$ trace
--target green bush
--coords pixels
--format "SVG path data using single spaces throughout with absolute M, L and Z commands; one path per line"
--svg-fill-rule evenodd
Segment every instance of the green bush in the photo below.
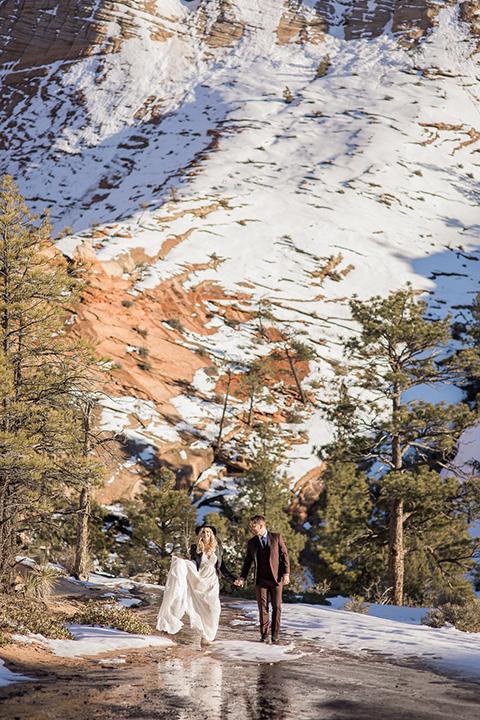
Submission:
M 317 68 L 315 76 L 315 80 L 316 79 L 323 77 L 327 74 L 328 70 L 331 65 L 331 63 L 329 55 L 328 54 L 324 56 L 324 57 Z
M 77 623 L 85 625 L 95 625 L 103 627 L 109 627 L 124 631 L 128 633 L 150 635 L 153 631 L 151 627 L 139 619 L 133 611 L 124 607 L 113 607 L 109 605 L 103 605 L 91 601 L 87 605 L 72 616 L 69 621 L 73 623 Z
M 66 626 L 63 620 L 52 617 L 51 611 L 41 607 L 40 605 L 30 602 L 23 605 L 6 605 L 0 608 L 0 627 L 4 630 L 14 631 L 24 634 L 28 632 L 36 634 L 40 634 L 47 638 L 58 639 L 73 639 L 73 636 Z
M 421 623 L 430 627 L 436 628 L 440 628 L 446 625 L 447 623 L 452 625 L 460 631 L 474 633 L 480 632 L 480 600 L 476 599 L 462 604 L 447 602 L 438 607 L 429 610 L 426 616 L 422 618 Z
M 24 584 L 24 590 L 25 596 L 30 596 L 41 599 L 47 599 L 50 595 L 55 584 L 62 574 L 57 568 L 48 563 L 44 562 L 34 567 L 32 572 L 27 575 Z
M 344 604 L 341 609 L 351 612 L 362 614 L 368 614 L 370 607 L 370 603 L 365 603 L 364 598 L 359 595 L 352 595 Z

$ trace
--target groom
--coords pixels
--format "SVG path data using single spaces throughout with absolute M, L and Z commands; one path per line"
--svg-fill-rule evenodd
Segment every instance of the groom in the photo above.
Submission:
M 271 636 L 274 643 L 278 642 L 281 616 L 282 588 L 289 583 L 289 559 L 286 547 L 281 534 L 267 531 L 264 516 L 256 515 L 250 519 L 250 529 L 254 536 L 248 541 L 245 559 L 240 576 L 233 584 L 243 587 L 253 561 L 255 568 L 255 589 L 258 606 L 262 643 L 267 641 L 269 625 L 268 594 L 270 594 L 272 609 Z

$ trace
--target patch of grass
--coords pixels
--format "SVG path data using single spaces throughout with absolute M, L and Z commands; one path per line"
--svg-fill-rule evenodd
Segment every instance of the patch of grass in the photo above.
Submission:
M 148 635 L 154 633 L 151 627 L 139 619 L 137 615 L 131 609 L 123 607 L 113 607 L 96 603 L 91 600 L 87 605 L 76 613 L 70 618 L 70 622 L 86 625 L 96 625 L 102 627 L 110 627 L 133 634 L 139 634 Z

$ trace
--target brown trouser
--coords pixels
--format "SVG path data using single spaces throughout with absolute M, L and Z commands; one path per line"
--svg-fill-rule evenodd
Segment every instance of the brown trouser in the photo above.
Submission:
M 273 581 L 260 581 L 255 587 L 256 597 L 258 605 L 261 634 L 267 635 L 269 627 L 269 611 L 268 598 L 269 594 L 272 605 L 272 611 L 271 632 L 278 632 L 280 628 L 282 594 L 283 584 L 277 584 Z

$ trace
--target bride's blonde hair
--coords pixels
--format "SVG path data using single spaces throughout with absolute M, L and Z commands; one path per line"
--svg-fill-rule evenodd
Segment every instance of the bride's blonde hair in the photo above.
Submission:
M 209 555 L 213 553 L 216 548 L 218 544 L 214 533 L 210 528 L 210 538 L 208 543 L 205 543 L 203 539 L 204 529 L 206 528 L 202 528 L 199 534 L 197 542 L 197 552 L 203 552 Z

